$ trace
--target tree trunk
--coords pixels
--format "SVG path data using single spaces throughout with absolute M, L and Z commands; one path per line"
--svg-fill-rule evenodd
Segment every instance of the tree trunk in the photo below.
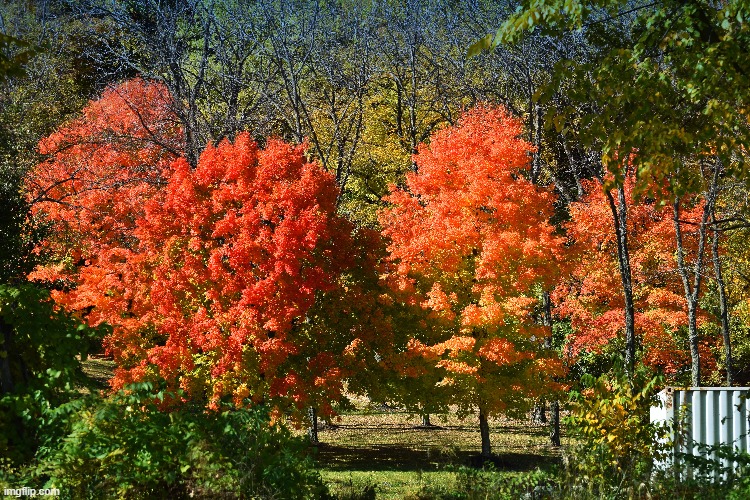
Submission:
M 696 387 L 700 386 L 700 359 L 696 315 L 698 288 L 700 284 L 700 274 L 694 275 L 694 282 L 692 286 L 690 282 L 689 273 L 684 257 L 684 249 L 680 217 L 680 202 L 679 198 L 675 198 L 673 206 L 673 217 L 677 247 L 677 256 L 678 270 L 683 283 L 684 293 L 688 315 L 688 332 L 691 357 L 691 382 L 692 386 Z M 700 259 L 696 259 L 696 265 L 699 265 Z
M 619 186 L 618 191 L 618 198 L 619 210 L 610 190 L 606 192 L 613 218 L 617 238 L 618 260 L 620 275 L 624 294 L 625 336 L 626 340 L 625 357 L 625 364 L 628 377 L 632 378 L 634 370 L 635 354 L 634 307 L 632 285 L 632 278 L 630 266 L 627 221 L 627 209 L 624 186 Z
M 548 327 L 549 327 L 549 336 L 545 337 L 544 342 L 544 349 L 548 350 L 552 348 L 552 325 L 551 304 L 551 300 L 549 292 L 545 291 L 542 296 L 543 313 L 542 314 L 542 325 Z M 534 405 L 532 413 L 532 423 L 538 425 L 547 424 L 546 405 L 546 400 L 543 398 L 539 398 Z
M 311 443 L 316 445 L 319 444 L 318 432 L 318 428 L 317 409 L 314 407 L 308 407 L 308 417 L 310 421 L 310 426 L 308 430 L 308 436 Z
M 553 349 L 553 322 L 551 310 L 552 306 L 551 299 L 549 290 L 548 291 L 543 292 L 543 325 L 549 327 L 549 335 L 545 338 L 544 347 L 546 349 Z M 546 401 L 542 399 L 539 403 L 541 406 L 540 423 L 547 423 L 546 408 Z
M 543 326 L 547 326 L 550 328 L 549 335 L 545 340 L 545 348 L 549 349 L 552 348 L 552 334 L 553 336 L 552 327 L 551 300 L 550 294 L 548 291 L 544 291 L 542 299 L 543 299 L 543 315 L 542 322 Z
M 487 416 L 483 409 L 480 408 L 479 415 L 479 423 L 481 439 L 481 456 L 488 459 L 491 455 L 491 451 L 490 434 L 488 420 Z
M 422 415 L 422 427 L 432 427 L 432 425 L 430 419 L 430 414 L 426 413 Z
M 703 272 L 703 261 L 705 250 L 706 230 L 710 216 L 712 216 L 718 183 L 719 165 L 717 160 L 714 165 L 712 179 L 707 191 L 701 221 L 698 228 L 698 245 L 696 257 L 691 270 L 685 261 L 680 214 L 680 200 L 676 196 L 674 202 L 674 224 L 677 249 L 677 258 L 678 270 L 683 283 L 688 315 L 688 329 L 691 358 L 691 384 L 695 387 L 699 387 L 701 377 L 699 343 L 699 336 L 697 328 L 697 311 Z
M 532 170 L 531 177 L 532 183 L 536 184 L 540 175 L 542 165 L 541 161 L 542 157 L 542 145 L 541 108 L 538 103 L 534 104 L 530 103 L 529 108 L 530 113 L 529 113 L 533 126 L 533 134 L 532 141 L 535 147 L 532 158 Z
M 561 446 L 560 435 L 560 413 L 559 402 L 556 400 L 551 403 L 551 411 L 550 434 L 550 441 L 553 446 Z
M 719 233 L 715 225 L 716 223 L 715 212 L 711 217 L 714 225 L 712 248 L 712 257 L 720 304 L 720 311 L 721 327 L 725 351 L 726 381 L 727 387 L 731 387 L 733 383 L 733 371 L 732 352 L 728 311 L 725 289 L 719 255 L 718 246 Z

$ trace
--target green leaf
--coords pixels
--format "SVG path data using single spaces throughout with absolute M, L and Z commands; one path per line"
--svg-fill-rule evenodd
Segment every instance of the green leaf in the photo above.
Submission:
M 488 34 L 471 44 L 468 49 L 466 58 L 469 59 L 478 55 L 485 51 L 490 51 L 488 50 L 494 49 L 495 45 L 494 41 L 496 36 L 492 34 Z

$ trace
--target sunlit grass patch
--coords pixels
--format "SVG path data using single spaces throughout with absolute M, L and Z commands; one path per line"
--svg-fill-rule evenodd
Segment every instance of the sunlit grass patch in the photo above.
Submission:
M 450 490 L 455 489 L 455 473 L 448 471 L 368 471 L 364 470 L 354 471 L 338 471 L 322 470 L 321 475 L 323 479 L 329 486 L 332 493 L 343 498 L 352 497 L 363 494 L 369 488 L 373 489 L 378 499 L 402 499 L 418 493 L 425 485 Z

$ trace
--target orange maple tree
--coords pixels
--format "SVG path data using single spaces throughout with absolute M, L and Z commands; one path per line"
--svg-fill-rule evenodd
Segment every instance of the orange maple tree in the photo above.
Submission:
M 550 333 L 532 320 L 532 309 L 537 303 L 537 292 L 553 287 L 563 258 L 563 238 L 556 236 L 549 222 L 553 209 L 553 194 L 538 187 L 524 177 L 529 166 L 531 146 L 519 137 L 523 126 L 502 108 L 480 107 L 466 113 L 456 125 L 433 134 L 429 145 L 422 145 L 414 159 L 419 171 L 407 175 L 405 188 L 394 188 L 386 200 L 392 205 L 380 214 L 384 235 L 390 239 L 389 251 L 394 270 L 388 278 L 404 303 L 424 311 L 423 331 L 414 336 L 404 357 L 403 372 L 417 376 L 426 369 L 437 371 L 440 385 L 449 389 L 444 393 L 465 410 L 479 408 L 484 455 L 491 453 L 486 417 L 516 406 L 521 406 L 550 386 L 549 377 L 560 374 L 561 364 L 542 349 L 542 342 Z
M 676 249 L 672 209 L 649 199 L 636 200 L 633 195 L 634 177 L 631 173 L 624 180 L 624 190 L 628 216 L 627 232 L 633 288 L 635 331 L 640 347 L 642 362 L 672 377 L 684 374 L 690 363 L 690 355 L 685 339 L 680 339 L 680 329 L 688 323 L 681 279 L 676 269 L 675 257 Z M 587 352 L 597 354 L 614 349 L 618 352 L 617 341 L 623 339 L 625 321 L 623 316 L 624 298 L 618 272 L 616 240 L 610 208 L 600 180 L 584 181 L 585 194 L 582 199 L 570 205 L 571 220 L 567 225 L 567 235 L 575 242 L 571 251 L 571 270 L 568 278 L 557 287 L 552 296 L 557 306 L 555 311 L 558 316 L 570 318 L 573 334 L 568 340 L 569 351 L 574 357 Z M 688 227 L 697 227 L 702 211 L 702 201 L 686 200 L 688 208 L 680 215 Z M 693 255 L 697 241 L 696 233 L 687 230 L 685 237 L 686 252 Z M 714 363 L 709 344 L 704 341 L 702 361 L 708 370 Z M 704 313 L 699 320 L 705 323 L 706 317 Z

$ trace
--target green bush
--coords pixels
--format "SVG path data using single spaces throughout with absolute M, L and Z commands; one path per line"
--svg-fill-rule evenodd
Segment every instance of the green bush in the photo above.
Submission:
M 171 412 L 158 409 L 165 396 L 162 392 L 154 398 L 151 383 L 132 385 L 129 390 L 105 399 L 91 397 L 82 407 L 69 416 L 70 432 L 56 445 L 42 450 L 32 474 L 40 481 L 46 479 L 46 487 L 60 488 L 62 494 L 74 499 L 101 498 L 213 497 L 273 498 L 294 499 L 327 497 L 327 491 L 306 451 L 307 444 L 304 439 L 295 437 L 283 426 L 270 424 L 268 412 L 262 408 L 208 412 L 199 406 L 183 406 Z
M 20 467 L 34 456 L 38 447 L 44 445 L 45 441 L 59 439 L 61 430 L 59 416 L 70 409 L 65 404 L 80 396 L 78 388 L 86 384 L 81 368 L 81 360 L 85 359 L 89 344 L 104 335 L 101 330 L 89 328 L 57 307 L 50 298 L 49 292 L 31 285 L 12 286 L 0 284 L 0 457 L 5 458 L 5 466 Z M 52 408 L 60 408 L 56 414 Z
M 578 440 L 566 456 L 562 488 L 575 496 L 599 498 L 616 498 L 638 496 L 643 489 L 648 487 L 654 460 L 662 457 L 666 450 L 664 445 L 659 444 L 659 438 L 663 436 L 667 429 L 650 424 L 650 407 L 658 402 L 656 395 L 663 382 L 663 376 L 653 376 L 642 366 L 629 378 L 619 361 L 612 371 L 597 378 L 587 374 L 581 377 L 581 388 L 571 392 L 570 414 L 566 421 L 570 434 Z
M 689 455 L 677 455 L 679 467 L 656 471 L 653 464 L 666 461 L 672 445 L 665 439 L 668 429 L 663 425 L 655 425 L 650 422 L 650 407 L 660 404 L 656 394 L 663 384 L 663 376 L 654 376 L 644 367 L 638 367 L 632 377 L 628 377 L 620 363 L 616 363 L 613 371 L 597 378 L 584 374 L 579 390 L 571 392 L 570 416 L 566 420 L 569 432 L 578 441 L 569 448 L 553 492 L 553 498 L 610 499 L 629 498 L 699 498 L 703 499 L 750 498 L 750 480 L 747 475 L 750 457 L 725 446 L 718 446 L 704 450 L 703 457 L 717 457 L 713 459 Z M 739 465 L 736 469 L 722 467 L 720 458 L 728 458 Z
M 658 471 L 652 476 L 653 491 L 657 496 L 666 497 L 670 495 L 681 498 L 721 499 L 738 500 L 750 498 L 750 454 L 736 450 L 732 445 L 698 445 L 698 454 L 675 453 L 676 464 L 663 470 Z

